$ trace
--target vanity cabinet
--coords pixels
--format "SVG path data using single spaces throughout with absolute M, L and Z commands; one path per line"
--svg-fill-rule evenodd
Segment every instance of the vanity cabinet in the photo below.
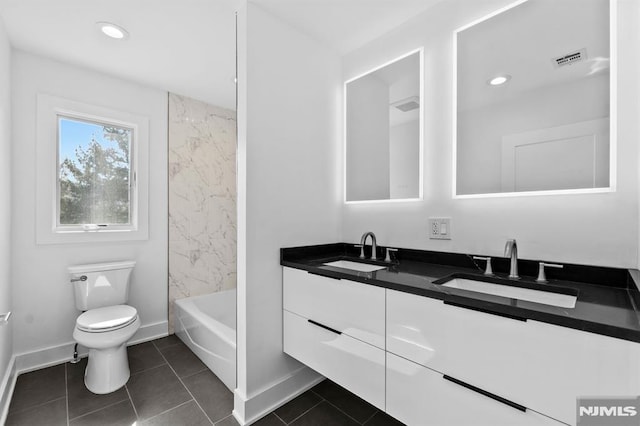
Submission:
M 576 424 L 576 401 L 578 397 L 607 397 L 640 395 L 640 344 L 633 342 L 537 321 L 486 312 L 440 300 L 341 279 L 334 279 L 285 266 L 283 279 L 284 351 L 290 355 L 408 425 L 531 425 Z
M 284 352 L 302 362 L 316 371 L 357 395 L 381 410 L 385 410 L 385 354 L 383 350 L 346 335 L 329 329 L 318 323 L 285 310 L 284 315 Z
M 431 370 L 451 377 L 568 424 L 576 424 L 576 398 L 584 396 L 631 396 L 640 394 L 640 344 L 531 320 L 520 320 L 446 304 L 442 301 L 387 289 L 387 351 Z M 388 409 L 393 408 L 395 388 L 387 386 Z M 396 373 L 387 372 L 389 382 Z
M 457 380 L 387 352 L 387 393 L 386 410 L 388 414 L 408 425 L 463 425 L 486 426 L 540 426 L 544 425 L 560 426 L 559 422 L 534 411 L 504 403 L 494 397 L 470 388 Z
M 332 328 L 352 337 L 382 349 L 385 349 L 385 289 L 347 280 L 335 279 L 310 273 L 306 271 L 285 267 L 283 271 L 283 305 L 284 309 Z
M 283 351 L 380 409 L 385 410 L 385 289 L 344 280 L 339 280 L 308 273 L 304 271 L 285 267 L 283 279 L 283 337 Z

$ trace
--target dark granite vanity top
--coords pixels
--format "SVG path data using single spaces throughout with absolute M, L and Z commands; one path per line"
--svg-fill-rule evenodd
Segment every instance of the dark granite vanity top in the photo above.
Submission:
M 539 262 L 519 259 L 518 263 L 521 279 L 512 283 L 516 286 L 537 287 L 543 286 L 553 292 L 578 294 L 575 308 L 564 308 L 442 286 L 443 278 L 456 274 L 483 278 L 484 261 L 474 261 L 471 255 L 404 249 L 399 249 L 393 262 L 370 261 L 370 247 L 366 247 L 366 260 L 358 259 L 359 250 L 346 243 L 332 244 L 281 249 L 281 265 L 304 270 L 327 277 L 344 279 L 442 300 L 447 303 L 471 309 L 522 320 L 530 319 L 636 342 L 640 342 L 640 293 L 634 279 L 640 275 L 636 270 L 567 264 L 561 269 L 546 269 L 548 283 L 540 284 L 535 282 Z M 387 268 L 372 272 L 363 272 L 323 265 L 336 260 L 350 260 L 380 265 Z M 498 279 L 507 278 L 509 267 L 509 258 L 492 258 L 493 270 Z M 378 252 L 379 257 L 384 253 L 381 248 Z

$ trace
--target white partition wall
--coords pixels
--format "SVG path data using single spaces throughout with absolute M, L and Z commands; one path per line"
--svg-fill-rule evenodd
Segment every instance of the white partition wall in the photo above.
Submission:
M 284 23 L 250 2 L 239 14 L 238 153 L 238 384 L 235 394 L 234 414 L 241 423 L 251 422 L 315 383 L 319 376 L 282 352 L 282 269 L 279 264 L 279 248 L 288 246 L 334 242 L 339 240 L 339 178 L 341 171 L 338 145 L 341 80 L 339 56 L 323 45 Z

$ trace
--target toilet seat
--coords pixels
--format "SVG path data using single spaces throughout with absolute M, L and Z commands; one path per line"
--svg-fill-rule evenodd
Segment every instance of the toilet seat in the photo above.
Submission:
M 82 331 L 92 333 L 103 333 L 120 329 L 126 327 L 135 322 L 138 318 L 137 310 L 133 307 L 126 305 L 117 305 L 89 310 L 79 316 L 76 322 L 76 327 Z

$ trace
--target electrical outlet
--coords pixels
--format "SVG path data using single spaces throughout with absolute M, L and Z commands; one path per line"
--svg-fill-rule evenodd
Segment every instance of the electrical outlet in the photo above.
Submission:
M 437 220 L 431 219 L 429 220 L 430 232 L 430 238 L 437 238 L 440 234 L 439 226 L 439 222 Z
M 429 218 L 429 239 L 442 239 L 451 240 L 451 218 Z

